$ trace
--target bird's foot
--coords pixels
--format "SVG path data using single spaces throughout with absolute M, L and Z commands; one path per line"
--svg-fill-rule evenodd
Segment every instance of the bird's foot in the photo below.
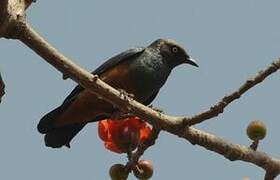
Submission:
M 125 99 L 126 101 L 127 99 L 127 97 L 132 98 L 134 98 L 134 94 L 126 92 L 124 89 L 118 89 L 118 90 L 120 93 L 120 97 Z
M 161 109 L 153 106 L 154 105 L 149 105 L 148 107 L 154 110 L 155 111 L 156 111 L 160 113 L 164 113 L 165 112 Z
M 119 120 L 127 118 L 133 116 L 133 115 L 129 113 L 125 113 L 120 111 L 117 111 L 115 112 L 110 115 L 111 118 L 115 120 Z

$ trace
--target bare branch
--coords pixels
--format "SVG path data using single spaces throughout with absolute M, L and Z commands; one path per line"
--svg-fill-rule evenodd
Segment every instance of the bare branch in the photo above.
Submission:
M 278 174 L 270 171 L 266 171 L 265 175 L 264 180 L 274 180 Z
M 139 159 L 149 147 L 155 144 L 156 139 L 157 139 L 160 132 L 160 129 L 153 127 L 153 128 L 149 137 L 145 140 L 143 144 L 139 144 L 141 145 L 138 147 L 136 152 L 132 154 L 127 163 L 126 166 L 127 171 L 130 172 L 135 166 L 139 160 Z
M 185 124 L 189 125 L 189 126 L 200 123 L 204 121 L 219 115 L 219 114 L 223 112 L 225 107 L 235 100 L 239 99 L 241 96 L 243 94 L 256 85 L 260 83 L 266 78 L 273 73 L 277 71 L 280 67 L 280 59 L 278 59 L 278 60 L 270 64 L 267 68 L 262 71 L 259 72 L 256 76 L 252 78 L 247 80 L 240 88 L 233 92 L 231 94 L 224 97 L 218 103 L 213 106 L 208 110 L 204 112 L 202 112 L 192 117 L 188 118 L 185 119 Z
M 275 176 L 276 177 L 280 172 L 280 160 L 275 158 L 273 158 L 262 152 L 252 150 L 252 149 L 245 146 L 243 146 L 236 144 L 231 143 L 223 139 L 216 136 L 197 129 L 190 127 L 189 127 L 177 133 L 178 136 L 186 139 L 194 145 L 198 144 L 199 145 L 211 151 L 213 151 L 219 154 L 223 155 L 223 156 L 231 161 L 240 160 L 254 164 L 262 168 L 267 171 L 272 172 Z
M 255 140 L 255 142 L 254 140 L 250 146 L 251 149 L 256 151 L 258 147 L 260 141 L 259 140 Z
M 0 3 L 0 37 L 12 38 L 16 38 L 21 28 L 17 26 L 21 25 L 21 24 L 17 22 L 22 21 L 26 20 L 25 19 L 25 10 L 32 2 L 32 0 L 1 0 Z

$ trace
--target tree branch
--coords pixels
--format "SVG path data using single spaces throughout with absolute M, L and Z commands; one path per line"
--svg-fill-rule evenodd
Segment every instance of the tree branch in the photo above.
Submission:
M 126 167 L 127 171 L 130 172 L 135 166 L 139 160 L 139 159 L 149 147 L 155 144 L 155 142 L 159 135 L 160 131 L 161 130 L 156 127 L 153 127 L 153 128 L 150 135 L 149 135 L 148 139 L 146 139 L 142 145 L 141 143 L 134 154 L 133 152 L 130 158 L 129 156 L 129 161 L 127 162 Z
M 17 34 L 18 35 L 20 28 L 21 27 L 17 27 L 20 25 L 19 21 L 24 21 L 25 19 L 25 9 L 29 7 L 32 2 L 32 0 L 1 0 L 0 3 L 0 37 L 12 38 L 16 38 Z
M 231 143 L 223 139 L 209 133 L 190 127 L 176 133 L 178 136 L 184 138 L 194 145 L 199 145 L 207 149 L 208 150 L 213 151 L 224 156 L 225 158 L 230 160 L 231 161 L 240 160 L 254 164 L 262 168 L 267 171 L 272 172 L 273 172 L 278 175 L 280 172 L 280 160 L 275 158 L 273 158 L 262 152 L 252 150 L 251 148 L 244 146 L 236 144 Z
M 265 175 L 264 180 L 274 180 L 278 174 L 270 171 L 266 171 Z
M 260 83 L 266 78 L 273 73 L 277 71 L 280 67 L 280 59 L 279 59 L 274 62 L 270 64 L 267 68 L 261 71 L 254 77 L 249 79 L 238 89 L 233 92 L 229 95 L 223 97 L 218 103 L 213 106 L 208 110 L 200 113 L 192 117 L 188 118 L 185 119 L 185 124 L 189 125 L 189 126 L 200 123 L 204 121 L 219 115 L 219 114 L 223 112 L 225 107 L 235 100 L 240 98 L 242 94 L 243 94 L 256 85 Z
M 28 25 L 25 21 L 25 14 L 23 13 L 26 6 L 21 0 L 0 0 L 0 8 L 13 6 L 15 4 L 6 4 L 6 6 L 1 6 L 5 2 L 9 3 L 17 1 L 22 9 L 12 8 L 0 12 L 0 15 L 8 15 L 0 19 L 0 37 L 13 38 L 18 39 L 32 49 L 39 55 L 58 70 L 72 79 L 84 87 L 102 97 L 109 102 L 118 106 L 121 110 L 135 115 L 155 126 L 187 140 L 193 144 L 197 144 L 210 150 L 220 154 L 230 160 L 241 160 L 252 163 L 264 169 L 268 172 L 273 172 L 274 177 L 280 173 L 280 160 L 270 157 L 264 153 L 253 150 L 244 146 L 230 143 L 218 137 L 194 128 L 187 126 L 190 124 L 195 124 L 207 119 L 211 118 L 221 113 L 228 104 L 237 99 L 244 93 L 251 88 L 262 81 L 272 73 L 279 69 L 280 65 L 280 60 L 278 60 L 273 63 L 265 70 L 259 73 L 256 77 L 249 80 L 236 91 L 230 95 L 223 98 L 221 102 L 214 106 L 209 110 L 192 117 L 178 117 L 170 116 L 157 112 L 122 94 L 118 91 L 102 81 L 96 76 L 88 72 L 75 64 L 55 49 Z

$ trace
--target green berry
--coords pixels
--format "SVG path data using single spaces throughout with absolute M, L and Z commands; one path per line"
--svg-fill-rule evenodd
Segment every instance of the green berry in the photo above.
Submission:
M 261 140 L 266 136 L 266 128 L 265 124 L 261 121 L 254 121 L 250 122 L 250 123 L 247 128 L 247 134 L 250 139 L 254 141 Z

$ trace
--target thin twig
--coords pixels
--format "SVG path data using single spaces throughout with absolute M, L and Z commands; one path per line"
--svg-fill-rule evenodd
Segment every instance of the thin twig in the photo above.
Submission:
M 153 126 L 153 128 L 150 135 L 149 136 L 142 144 L 140 144 L 136 151 L 130 155 L 129 160 L 126 165 L 126 168 L 129 173 L 135 166 L 139 160 L 139 159 L 149 147 L 155 144 L 155 142 L 159 135 L 160 131 L 161 130 Z
M 187 140 L 194 145 L 199 145 L 207 149 L 208 150 L 215 152 L 222 155 L 227 159 L 231 161 L 241 160 L 247 162 L 254 164 L 262 168 L 267 171 L 273 171 L 274 174 L 277 175 L 280 173 L 280 160 L 269 156 L 265 153 L 253 150 L 250 148 L 238 144 L 234 144 L 212 134 L 196 129 L 192 127 L 189 127 L 177 133 L 178 136 L 183 138 Z
M 247 80 L 241 87 L 233 92 L 229 95 L 223 97 L 218 103 L 213 106 L 208 110 L 200 113 L 189 118 L 185 118 L 185 124 L 189 126 L 200 123 L 204 121 L 212 118 L 219 115 L 219 114 L 223 112 L 225 107 L 226 107 L 232 102 L 235 100 L 239 99 L 243 94 L 256 85 L 260 83 L 266 78 L 273 73 L 277 71 L 280 67 L 280 59 L 279 59 L 272 63 L 262 71 L 259 72 L 256 76 L 252 78 Z
M 259 140 L 255 140 L 255 142 L 254 140 L 250 146 L 250 148 L 256 151 L 258 147 L 260 141 Z

